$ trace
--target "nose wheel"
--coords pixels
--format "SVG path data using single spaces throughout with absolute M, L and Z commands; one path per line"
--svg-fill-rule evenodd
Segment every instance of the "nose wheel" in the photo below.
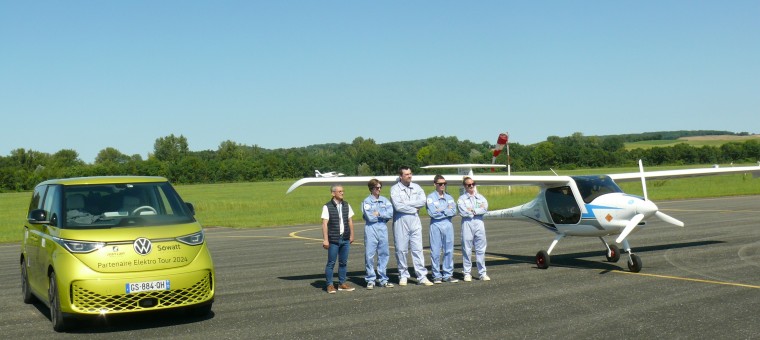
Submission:
M 629 253 L 628 267 L 630 271 L 636 273 L 640 271 L 642 267 L 642 263 L 641 259 L 637 255 Z
M 627 239 L 623 240 L 622 244 L 626 252 L 629 256 L 628 261 L 628 267 L 630 271 L 635 273 L 639 272 L 642 268 L 642 262 L 639 256 L 633 254 Z

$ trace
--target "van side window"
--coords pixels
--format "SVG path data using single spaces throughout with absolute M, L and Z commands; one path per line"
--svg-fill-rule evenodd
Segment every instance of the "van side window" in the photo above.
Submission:
M 47 191 L 44 197 L 43 205 L 43 209 L 47 212 L 50 219 L 51 225 L 55 226 L 60 227 L 61 206 L 60 202 L 61 198 L 61 187 L 58 185 L 51 185 Z
M 32 210 L 41 209 L 42 207 L 42 198 L 44 197 L 47 186 L 43 185 L 41 186 L 37 186 L 34 191 L 33 194 L 32 198 L 30 202 L 29 208 L 27 213 L 31 212 Z

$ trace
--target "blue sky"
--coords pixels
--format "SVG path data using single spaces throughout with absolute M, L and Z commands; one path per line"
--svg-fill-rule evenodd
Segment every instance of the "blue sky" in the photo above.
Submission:
M 551 136 L 592 135 L 707 129 L 760 133 L 760 1 L 202 1 L 0 1 L 0 156 L 21 148 L 50 153 L 73 148 L 85 162 L 92 163 L 100 150 L 110 146 L 128 155 L 151 153 L 155 139 L 173 134 L 187 137 L 191 151 L 214 150 L 225 140 L 272 149 L 352 141 L 355 137 L 371 138 L 380 143 L 443 136 L 494 143 L 499 132 L 509 131 L 511 143 L 532 144 Z

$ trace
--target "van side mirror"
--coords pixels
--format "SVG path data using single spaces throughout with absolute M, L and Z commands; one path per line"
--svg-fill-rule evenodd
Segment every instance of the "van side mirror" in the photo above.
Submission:
M 196 213 L 194 207 L 192 203 L 186 202 L 185 203 L 193 216 L 195 216 Z
M 27 218 L 28 222 L 32 224 L 50 224 L 50 220 L 48 219 L 48 215 L 46 211 L 42 209 L 35 209 L 30 212 Z

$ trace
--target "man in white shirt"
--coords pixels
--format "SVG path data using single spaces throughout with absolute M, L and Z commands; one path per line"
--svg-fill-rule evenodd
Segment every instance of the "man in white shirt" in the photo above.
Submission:
M 328 293 L 335 293 L 336 289 L 333 283 L 333 275 L 335 262 L 338 261 L 339 265 L 338 276 L 339 274 L 339 282 L 337 290 L 342 291 L 353 291 L 355 288 L 349 286 L 346 281 L 347 277 L 347 268 L 350 245 L 354 240 L 354 231 L 352 219 L 354 213 L 351 207 L 348 203 L 343 201 L 344 193 L 344 188 L 340 185 L 333 185 L 331 188 L 332 199 L 323 205 L 322 214 L 323 248 L 328 250 L 328 260 L 325 269 L 325 274 L 327 286 L 326 288 Z

